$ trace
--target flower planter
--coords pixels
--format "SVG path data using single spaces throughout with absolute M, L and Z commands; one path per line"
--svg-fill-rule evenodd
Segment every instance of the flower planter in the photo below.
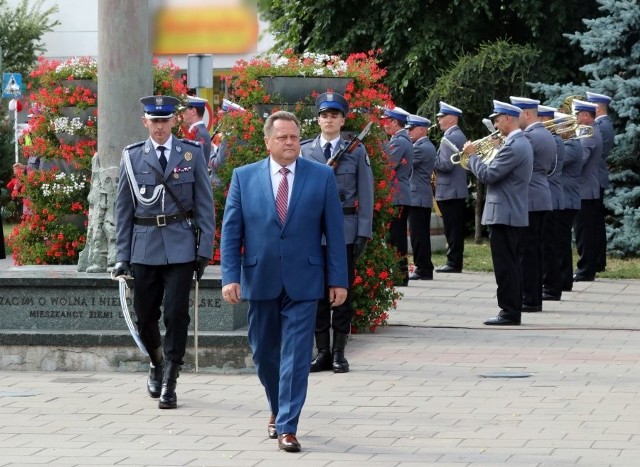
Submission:
M 314 93 L 320 94 L 330 90 L 344 95 L 347 85 L 354 79 L 345 77 L 322 76 L 314 77 L 286 76 L 275 76 L 271 77 L 261 77 L 265 89 L 272 97 L 272 101 L 277 101 L 279 96 L 282 102 L 293 103 L 301 101 L 312 97 Z
M 300 105 L 284 103 L 285 104 L 257 104 L 253 106 L 253 109 L 256 114 L 262 118 L 265 119 L 277 109 L 296 113 L 300 119 L 311 119 L 316 118 L 316 109 L 315 105 Z
M 56 133 L 56 137 L 61 144 L 70 145 L 75 145 L 83 141 L 91 141 L 95 139 L 89 136 L 73 134 L 63 133 Z
M 90 89 L 93 93 L 97 93 L 97 82 L 92 79 L 74 79 L 72 80 L 64 80 L 62 83 L 64 87 L 72 89 L 76 87 L 82 87 L 88 89 Z
M 87 216 L 84 214 L 64 214 L 60 219 L 61 224 L 70 224 L 75 226 L 82 232 L 86 231 L 87 227 L 86 223 L 87 221 Z
M 62 107 L 58 110 L 62 116 L 72 119 L 78 117 L 85 125 L 89 118 L 90 117 L 95 120 L 96 118 L 97 107 L 93 106 L 85 108 L 81 108 L 73 106 L 66 107 Z

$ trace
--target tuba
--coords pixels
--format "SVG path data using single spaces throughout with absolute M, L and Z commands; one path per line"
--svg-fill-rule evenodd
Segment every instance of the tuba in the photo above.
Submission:
M 488 164 L 495 158 L 498 153 L 499 149 L 504 143 L 504 137 L 500 134 L 499 130 L 495 130 L 495 131 L 481 139 L 473 141 L 477 153 L 483 163 Z M 453 164 L 458 164 L 466 170 L 469 170 L 469 162 L 470 156 L 462 151 L 460 151 L 443 137 L 443 141 L 445 140 L 449 143 L 450 147 L 453 146 L 456 152 L 451 155 L 450 159 Z

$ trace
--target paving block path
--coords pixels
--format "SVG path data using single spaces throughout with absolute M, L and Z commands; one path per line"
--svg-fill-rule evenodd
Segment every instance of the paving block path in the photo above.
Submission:
M 276 441 L 266 438 L 268 412 L 265 398 L 256 376 L 250 372 L 231 374 L 182 373 L 178 381 L 178 410 L 160 410 L 145 390 L 146 373 L 120 373 L 0 372 L 0 466 L 254 466 L 258 467 L 419 466 L 640 466 L 640 281 L 610 279 L 578 284 L 558 302 L 544 302 L 544 312 L 524 314 L 521 327 L 494 328 L 481 325 L 483 320 L 496 314 L 495 283 L 492 274 L 437 274 L 435 280 L 411 282 L 387 326 L 371 334 L 351 335 L 347 349 L 352 371 L 346 374 L 312 373 L 309 391 L 298 434 L 304 450 L 295 454 L 278 451 Z

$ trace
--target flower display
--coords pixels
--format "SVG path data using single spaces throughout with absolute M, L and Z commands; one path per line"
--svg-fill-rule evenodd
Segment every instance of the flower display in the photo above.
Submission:
M 302 122 L 302 138 L 314 137 L 320 132 L 314 108 L 309 111 L 318 95 L 332 89 L 331 81 L 322 88 L 314 89 L 307 97 L 295 102 L 286 101 L 282 95 L 269 94 L 265 78 L 277 76 L 310 78 L 321 77 L 349 78 L 343 92 L 351 106 L 343 131 L 351 135 L 359 133 L 369 121 L 379 122 L 380 108 L 392 104 L 387 88 L 380 82 L 386 71 L 378 66 L 375 51 L 353 54 L 344 60 L 336 56 L 308 53 L 297 55 L 288 49 L 281 55 L 270 54 L 247 61 L 238 61 L 233 69 L 233 74 L 225 78 L 230 90 L 229 98 L 237 105 L 217 114 L 214 123 L 220 130 L 223 140 L 222 147 L 227 149 L 226 162 L 217 170 L 221 184 L 214 189 L 218 227 L 215 241 L 219 241 L 219 228 L 233 168 L 257 161 L 267 156 L 262 131 L 265 115 L 278 110 L 294 111 Z M 401 295 L 394 287 L 394 283 L 401 281 L 397 253 L 386 241 L 390 221 L 397 212 L 391 203 L 392 195 L 389 181 L 392 177 L 388 159 L 382 149 L 387 139 L 379 125 L 374 125 L 364 142 L 376 181 L 373 238 L 356 264 L 356 277 L 353 289 L 353 303 L 355 314 L 352 320 L 353 332 L 374 331 L 378 327 L 386 324 L 389 311 L 394 308 Z
M 97 149 L 97 60 L 86 57 L 77 57 L 62 61 L 50 61 L 40 57 L 37 68 L 29 75 L 30 105 L 33 115 L 29 122 L 28 138 L 22 137 L 20 141 L 24 158 L 36 157 L 43 161 L 44 170 L 27 170 L 22 172 L 13 183 L 12 196 L 23 199 L 24 211 L 21 221 L 7 240 L 13 251 L 13 259 L 16 264 L 75 264 L 86 241 L 86 230 L 90 184 L 91 160 Z M 171 62 L 161 63 L 154 61 L 154 85 L 156 94 L 170 95 L 186 99 L 186 89 L 178 77 L 178 68 Z

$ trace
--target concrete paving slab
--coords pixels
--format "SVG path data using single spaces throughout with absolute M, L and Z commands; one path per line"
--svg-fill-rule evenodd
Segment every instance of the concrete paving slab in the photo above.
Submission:
M 178 381 L 178 410 L 160 410 L 145 392 L 145 373 L 112 373 L 0 372 L 0 467 L 116 465 L 127 466 L 357 466 L 586 466 L 636 466 L 640 457 L 640 281 L 605 280 L 579 284 L 559 302 L 544 302 L 544 312 L 524 314 L 521 327 L 497 328 L 482 326 L 482 321 L 496 313 L 495 282 L 492 274 L 438 274 L 434 281 L 419 281 L 401 289 L 404 295 L 388 324 L 375 333 L 352 335 L 346 351 L 352 367 L 349 374 L 318 373 L 310 375 L 309 393 L 298 432 L 304 451 L 294 454 L 277 451 L 277 442 L 266 438 L 267 404 L 256 376 L 244 373 L 182 373 Z M 527 373 L 524 378 L 486 378 L 486 373 Z

